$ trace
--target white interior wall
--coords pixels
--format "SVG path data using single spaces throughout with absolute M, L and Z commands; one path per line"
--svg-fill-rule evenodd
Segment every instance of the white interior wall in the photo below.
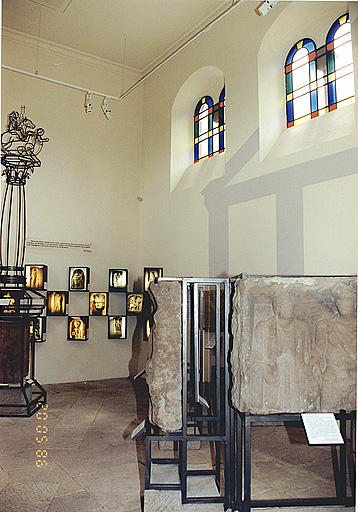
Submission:
M 48 264 L 48 290 L 68 290 L 68 267 L 77 265 L 91 267 L 91 291 L 108 291 L 108 268 L 129 268 L 129 291 L 142 274 L 138 251 L 139 196 L 140 192 L 139 170 L 141 154 L 142 94 L 140 88 L 123 102 L 111 102 L 112 120 L 106 120 L 100 108 L 101 99 L 93 96 L 93 113 L 84 113 L 84 93 L 7 71 L 2 72 L 2 127 L 7 124 L 7 114 L 25 104 L 27 115 L 39 126 L 43 127 L 50 140 L 44 147 L 40 157 L 42 165 L 29 180 L 27 187 L 28 219 L 28 238 L 53 241 L 92 242 L 93 246 L 91 253 L 70 249 L 27 249 L 26 262 Z M 139 362 L 132 359 L 132 345 L 139 342 L 133 334 L 136 326 L 135 316 L 128 319 L 128 340 L 107 340 L 107 318 L 90 318 L 89 340 L 83 344 L 67 342 L 67 318 L 48 317 L 47 342 L 37 345 L 37 377 L 41 383 L 66 382 L 128 376 L 129 369 L 136 373 Z M 38 73 L 118 96 L 122 86 L 127 87 L 138 78 L 137 74 L 109 63 L 50 45 L 41 48 Z M 34 71 L 37 66 L 37 52 L 31 39 L 12 32 L 3 33 L 3 64 Z M 88 314 L 88 293 L 70 293 L 70 314 Z M 111 314 L 125 314 L 125 299 L 110 302 Z
M 49 264 L 49 289 L 67 288 L 67 272 L 70 265 L 89 265 L 92 271 L 92 290 L 107 289 L 108 267 L 117 266 L 130 268 L 130 286 L 141 278 L 143 266 L 163 266 L 165 275 L 224 275 L 245 271 L 253 273 L 356 273 L 356 231 L 349 219 L 356 214 L 357 134 L 357 103 L 345 111 L 334 111 L 310 125 L 291 128 L 289 137 L 312 130 L 310 147 L 287 150 L 287 145 L 270 145 L 260 154 L 262 89 L 265 72 L 262 61 L 266 36 L 285 19 L 280 49 L 285 55 L 294 42 L 293 36 L 302 16 L 302 36 L 306 35 L 304 20 L 319 11 L 316 39 L 328 30 L 333 11 L 346 12 L 347 2 L 280 2 L 267 17 L 257 17 L 250 1 L 189 47 L 145 83 L 144 98 L 140 89 L 120 103 L 112 103 L 113 118 L 108 122 L 101 113 L 98 98 L 92 115 L 84 115 L 81 93 L 3 71 L 3 122 L 8 112 L 26 104 L 28 116 L 45 129 L 50 140 L 41 154 L 43 165 L 28 184 L 29 236 L 36 238 L 94 242 L 92 254 L 27 250 L 27 261 Z M 173 105 L 181 89 L 197 70 L 213 66 L 223 73 L 226 89 L 226 121 L 227 147 L 225 153 L 189 167 L 176 187 L 171 186 Z M 65 319 L 50 319 L 48 341 L 38 349 L 38 378 L 44 383 L 124 376 L 141 367 L 144 351 L 133 317 L 129 319 L 128 342 L 107 341 L 105 319 L 91 319 L 91 338 L 83 347 L 65 342 Z M 40 73 L 117 94 L 122 86 L 122 74 L 111 64 L 45 47 L 40 54 Z M 8 38 L 5 33 L 2 62 L 28 69 L 36 69 L 36 47 L 14 34 Z M 352 1 L 349 5 L 352 23 L 355 66 L 357 75 L 358 6 Z M 342 117 L 350 117 L 350 128 L 333 139 L 325 140 L 325 134 L 336 132 Z M 193 89 L 193 106 L 205 92 Z M 284 109 L 283 88 L 276 108 Z M 124 87 L 136 78 L 128 71 Z
M 145 84 L 143 143 L 144 196 L 141 240 L 146 254 L 159 254 L 166 273 L 173 275 L 225 275 L 239 272 L 295 274 L 356 273 L 356 232 L 353 224 L 346 221 L 356 209 L 355 199 L 357 192 L 352 176 L 358 172 L 357 103 L 289 130 L 285 129 L 283 68 L 286 54 L 298 38 L 310 35 L 321 45 L 324 37 L 334 20 L 349 8 L 352 25 L 355 72 L 357 77 L 358 5 L 353 2 L 281 2 L 265 17 L 255 15 L 253 3 L 244 5 L 180 55 Z M 226 89 L 226 123 L 227 145 L 225 153 L 193 166 L 184 186 L 170 190 L 170 146 L 171 108 L 183 86 L 196 70 L 206 66 L 215 66 L 223 71 Z M 330 222 L 330 217 L 320 214 L 326 207 L 324 184 L 335 191 L 335 209 L 341 212 L 335 223 Z M 324 238 L 323 232 L 341 244 L 327 243 L 317 252 L 317 240 Z M 280 130 L 275 140 L 282 138 L 276 145 L 270 142 L 271 129 Z M 150 122 L 154 117 L 160 130 L 153 130 Z M 225 166 L 221 173 L 212 170 L 221 163 Z M 262 106 L 270 106 L 270 117 Z M 155 242 L 148 234 L 156 232 Z M 276 68 L 277 54 L 281 64 Z M 274 119 L 271 106 L 276 106 Z M 335 180 L 339 180 L 340 186 L 335 188 Z

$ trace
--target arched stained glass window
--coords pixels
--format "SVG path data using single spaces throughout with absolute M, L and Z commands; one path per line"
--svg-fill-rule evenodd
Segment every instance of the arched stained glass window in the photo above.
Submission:
M 328 96 L 329 111 L 334 110 L 338 107 L 354 101 L 354 77 L 350 20 L 348 14 L 344 14 L 334 22 L 328 33 L 326 42 L 327 52 Z
M 204 158 L 212 156 L 217 153 L 223 152 L 225 148 L 225 88 L 223 88 L 220 94 L 218 103 L 214 104 L 213 99 L 209 96 L 204 96 L 196 105 L 194 116 L 194 163 Z
M 204 96 L 196 105 L 194 117 L 194 162 L 213 154 L 213 99 L 209 96 Z
M 287 57 L 285 65 L 287 126 L 291 127 L 307 119 L 316 117 L 353 102 L 355 93 L 351 33 L 351 27 L 348 13 L 341 16 L 334 22 L 329 31 L 326 40 L 326 44 L 317 49 L 314 42 L 310 39 L 303 39 L 292 47 Z
M 307 119 L 310 119 L 318 115 L 317 70 L 316 63 L 316 45 L 311 39 L 305 38 L 296 43 L 291 49 L 287 56 L 285 66 L 286 88 L 286 102 L 287 126 L 291 127 Z

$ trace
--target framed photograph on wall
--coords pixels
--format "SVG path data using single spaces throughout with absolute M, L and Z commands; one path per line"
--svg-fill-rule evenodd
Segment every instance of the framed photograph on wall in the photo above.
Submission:
M 69 286 L 68 284 L 69 291 L 88 291 L 89 287 L 90 271 L 90 267 L 69 267 Z
M 67 316 L 68 300 L 68 291 L 49 291 L 47 295 L 47 316 Z
M 14 315 L 19 313 L 20 309 L 20 301 L 23 297 L 23 292 L 16 290 L 0 290 L 0 314 L 9 315 Z
M 30 340 L 32 336 L 34 336 L 35 342 L 38 343 L 42 343 L 46 341 L 46 317 L 38 317 L 36 318 L 31 318 L 29 326 Z
M 126 316 L 108 316 L 108 339 L 127 339 L 127 320 Z
M 163 275 L 163 268 L 159 267 L 144 267 L 144 291 L 148 291 L 151 282 L 154 282 L 156 278 L 162 277 Z
M 127 291 L 128 281 L 128 269 L 109 269 L 109 291 L 112 292 L 125 292 Z
M 26 288 L 30 289 L 39 290 L 47 290 L 47 277 L 48 269 L 47 265 L 39 264 L 29 264 L 25 266 L 25 276 Z
M 127 315 L 132 316 L 139 315 L 143 312 L 144 294 L 142 293 L 127 292 Z
M 67 341 L 73 341 L 80 342 L 88 340 L 89 316 L 68 316 L 68 324 Z
M 89 295 L 89 314 L 92 316 L 108 316 L 108 292 L 91 292 Z

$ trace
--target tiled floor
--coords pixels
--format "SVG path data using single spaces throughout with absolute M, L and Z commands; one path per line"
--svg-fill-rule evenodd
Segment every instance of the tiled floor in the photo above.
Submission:
M 42 421 L 35 417 L 14 419 L 0 418 L 0 512 L 140 512 L 143 493 L 144 461 L 144 448 L 141 442 L 134 443 L 129 437 L 133 427 L 145 417 L 147 412 L 147 400 L 144 383 L 138 383 L 135 390 L 126 378 L 85 383 L 47 386 L 49 407 L 47 419 Z M 284 427 L 256 427 L 253 437 L 253 498 L 299 495 L 305 497 L 317 495 L 328 496 L 334 492 L 330 448 L 307 448 L 302 431 L 290 430 L 289 435 Z M 190 455 L 192 464 L 207 464 L 208 450 L 194 451 Z M 41 444 L 36 443 L 36 427 L 48 426 L 48 441 Z M 46 449 L 48 465 L 44 467 L 36 467 L 36 453 L 37 449 Z

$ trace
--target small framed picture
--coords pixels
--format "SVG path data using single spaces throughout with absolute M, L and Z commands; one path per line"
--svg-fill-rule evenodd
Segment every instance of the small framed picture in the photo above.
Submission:
M 148 291 L 151 282 L 154 282 L 156 278 L 162 277 L 163 275 L 163 268 L 159 267 L 144 267 L 144 291 Z
M 127 291 L 128 281 L 128 270 L 126 269 L 109 269 L 109 291 L 112 292 L 125 292 Z
M 108 316 L 108 292 L 91 292 L 89 295 L 89 314 L 92 316 Z
M 89 287 L 90 271 L 90 267 L 69 267 L 69 291 L 88 291 Z
M 141 314 L 143 310 L 144 297 L 144 293 L 140 293 L 128 292 L 127 295 L 127 315 L 132 316 Z
M 47 316 L 67 316 L 68 300 L 68 291 L 50 291 L 47 295 Z
M 29 264 L 25 266 L 25 274 L 26 288 L 30 289 L 39 290 L 43 290 L 47 289 L 47 265 L 39 264 Z
M 127 337 L 127 320 L 126 316 L 109 316 L 108 319 L 108 338 L 111 339 L 126 339 Z
M 80 342 L 88 340 L 89 316 L 68 316 L 68 326 L 67 341 L 73 341 Z
M 42 343 L 46 341 L 46 317 L 39 317 L 35 318 L 31 318 L 29 326 L 30 340 L 33 336 L 36 343 Z
M 0 314 L 10 315 L 14 315 L 19 313 L 20 309 L 20 301 L 22 297 L 22 292 L 14 290 L 9 291 L 5 290 L 0 290 Z

